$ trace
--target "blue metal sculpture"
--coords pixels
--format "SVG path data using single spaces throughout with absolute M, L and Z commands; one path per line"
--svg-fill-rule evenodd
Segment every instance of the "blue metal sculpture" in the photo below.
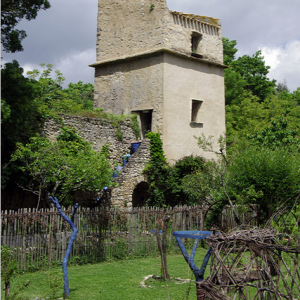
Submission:
M 67 267 L 68 261 L 71 251 L 72 246 L 76 238 L 77 232 L 78 234 L 78 230 L 75 226 L 74 222 L 74 218 L 76 211 L 78 207 L 78 203 L 76 203 L 72 214 L 70 219 L 63 213 L 60 205 L 59 202 L 56 197 L 52 198 L 53 197 L 49 197 L 51 201 L 55 204 L 59 212 L 62 216 L 70 225 L 73 231 L 71 235 L 63 261 L 62 265 L 64 282 L 64 299 L 69 298 L 69 287 L 68 274 Z
M 204 258 L 200 270 L 197 266 L 194 261 L 194 259 L 199 240 L 201 239 L 205 239 L 207 237 L 211 235 L 212 231 L 177 231 L 173 232 L 173 236 L 175 236 L 176 240 L 185 259 L 195 276 L 197 288 L 197 299 L 204 299 L 204 292 L 202 289 L 198 289 L 197 281 L 198 282 L 202 281 L 204 280 L 204 276 L 205 270 L 212 252 L 212 248 L 209 248 Z M 190 257 L 186 250 L 181 238 L 191 238 L 195 239 L 195 240 Z

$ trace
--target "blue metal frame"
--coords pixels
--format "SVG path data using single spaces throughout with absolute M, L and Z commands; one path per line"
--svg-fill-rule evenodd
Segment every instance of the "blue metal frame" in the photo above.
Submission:
M 196 280 L 196 282 L 204 280 L 204 276 L 205 270 L 212 252 L 212 248 L 209 248 L 209 249 L 204 258 L 200 270 L 197 266 L 194 261 L 194 259 L 199 240 L 201 239 L 205 239 L 207 237 L 211 235 L 212 231 L 175 231 L 177 232 L 173 232 L 173 236 L 175 236 L 177 242 L 184 257 L 195 276 Z M 195 239 L 195 240 L 190 257 L 186 250 L 181 238 L 191 238 Z

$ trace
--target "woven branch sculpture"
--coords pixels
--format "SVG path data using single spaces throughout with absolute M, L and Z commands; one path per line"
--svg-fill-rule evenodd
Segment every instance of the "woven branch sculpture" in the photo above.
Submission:
M 238 230 L 234 230 L 228 233 L 218 233 L 206 238 L 208 244 L 213 250 L 210 276 L 203 281 L 199 283 L 199 287 L 205 291 L 205 299 L 248 299 L 291 299 L 289 300 L 299 299 L 300 291 L 300 273 L 298 257 L 300 252 L 299 241 L 294 241 L 285 234 L 278 235 L 274 229 L 247 228 L 239 227 Z

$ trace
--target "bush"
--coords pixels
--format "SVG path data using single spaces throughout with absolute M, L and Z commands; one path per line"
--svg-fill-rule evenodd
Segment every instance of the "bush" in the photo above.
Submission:
M 270 217 L 278 205 L 289 199 L 292 195 L 299 191 L 300 181 L 300 154 L 295 152 L 291 153 L 289 149 L 281 147 L 272 149 L 264 147 L 259 149 L 255 147 L 250 147 L 237 156 L 228 167 L 227 181 L 227 189 L 231 197 L 246 203 L 258 204 L 260 207 L 260 219 L 263 221 Z

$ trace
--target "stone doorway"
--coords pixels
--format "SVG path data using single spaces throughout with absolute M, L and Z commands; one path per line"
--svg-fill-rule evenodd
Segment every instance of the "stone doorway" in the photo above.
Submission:
M 141 124 L 141 133 L 143 138 L 145 138 L 145 136 L 147 133 L 147 132 L 151 131 L 152 125 L 152 110 L 144 110 L 139 112 L 140 116 Z
M 149 185 L 147 182 L 143 181 L 144 182 L 140 182 L 135 188 L 132 195 L 132 207 L 141 207 L 145 206 L 147 201 L 149 197 L 148 193 Z

